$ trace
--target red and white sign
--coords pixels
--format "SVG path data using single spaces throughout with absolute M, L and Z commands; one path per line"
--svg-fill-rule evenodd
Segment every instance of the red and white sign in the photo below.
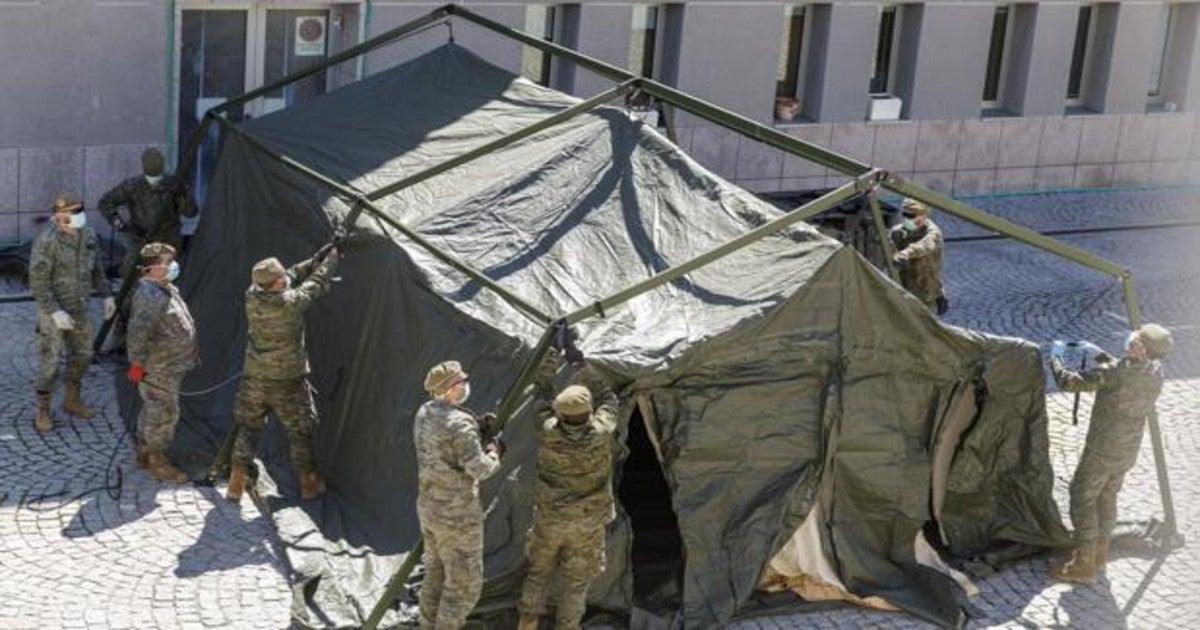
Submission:
M 324 56 L 326 52 L 326 16 L 306 16 L 295 18 L 295 32 L 294 55 L 298 57 L 307 56 Z

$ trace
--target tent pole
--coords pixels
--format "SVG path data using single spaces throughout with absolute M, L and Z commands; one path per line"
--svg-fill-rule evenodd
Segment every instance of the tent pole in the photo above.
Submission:
M 265 94 L 326 70 L 331 67 L 364 54 L 370 51 L 412 34 L 426 26 L 446 18 L 450 13 L 449 6 L 442 6 L 423 16 L 408 22 L 323 60 L 319 63 L 299 70 L 271 83 L 244 93 L 212 108 L 210 111 L 221 113 Z
M 667 103 L 663 103 L 662 106 L 663 115 L 665 120 L 667 136 L 670 141 L 678 146 L 678 141 L 673 106 Z
M 862 177 L 857 178 L 793 211 L 764 224 L 703 254 L 661 272 L 567 316 L 567 321 L 572 324 L 594 315 L 599 315 L 644 293 L 675 280 L 701 267 L 735 252 L 763 238 L 834 207 L 848 199 L 865 192 L 882 172 L 872 171 Z
M 874 220 L 875 227 L 884 256 L 887 273 L 892 280 L 898 283 L 900 282 L 894 259 L 894 252 L 889 233 L 878 196 L 875 191 L 867 195 L 867 201 Z
M 497 408 L 497 425 L 501 431 L 509 420 L 511 415 L 518 407 L 518 403 L 524 398 L 527 388 L 536 376 L 538 368 L 550 349 L 556 330 L 555 324 L 549 324 L 546 328 L 531 352 L 527 355 L 517 379 L 501 401 Z M 419 537 L 415 544 L 408 552 L 403 562 L 390 579 L 382 594 L 363 625 L 364 630 L 375 630 L 387 611 L 397 599 L 407 580 L 415 568 L 417 561 L 423 552 L 423 538 Z
M 642 79 L 636 78 L 624 82 L 589 99 L 572 106 L 542 120 L 499 138 L 458 156 L 378 189 L 365 195 L 368 200 L 375 201 L 485 156 L 507 146 L 594 109 L 626 93 L 637 85 Z

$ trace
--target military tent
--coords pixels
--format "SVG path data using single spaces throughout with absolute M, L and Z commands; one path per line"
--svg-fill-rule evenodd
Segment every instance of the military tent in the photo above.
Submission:
M 758 588 L 768 566 L 867 601 L 884 602 L 941 625 L 962 621 L 962 591 L 950 572 L 930 567 L 926 539 L 949 557 L 969 557 L 1002 548 L 1046 548 L 1066 539 L 1051 493 L 1042 370 L 1036 345 L 945 326 L 855 251 L 801 223 L 779 230 L 605 310 L 597 302 L 737 239 L 786 214 L 711 173 L 657 132 L 618 107 L 600 107 L 375 202 L 381 212 L 358 215 L 341 268 L 341 282 L 307 316 L 308 345 L 321 420 L 314 441 L 331 490 L 318 502 L 297 502 L 281 433 L 270 434 L 260 453 L 278 490 L 268 502 L 297 579 L 295 617 L 303 626 L 360 626 L 401 556 L 419 538 L 411 418 L 424 399 L 424 372 L 441 359 L 458 359 L 472 375 L 472 407 L 489 410 L 509 391 L 551 319 L 592 308 L 577 326 L 587 358 L 619 388 L 624 402 L 615 460 L 620 515 L 608 532 L 607 568 L 588 594 L 594 619 L 620 625 L 660 615 L 690 628 L 718 627 L 736 617 L 803 606 L 796 594 L 764 595 Z M 329 239 L 355 204 L 320 181 L 322 176 L 368 192 L 478 147 L 580 102 L 499 69 L 452 43 L 416 59 L 298 106 L 226 128 L 203 216 L 186 262 L 183 288 L 199 327 L 203 363 L 184 388 L 214 383 L 240 370 L 244 341 L 243 299 L 252 263 L 268 255 L 296 263 Z M 487 483 L 486 586 L 477 614 L 486 618 L 512 607 L 521 585 L 525 531 L 530 519 L 535 426 L 522 408 L 504 432 L 510 447 L 501 472 Z M 229 429 L 234 391 L 228 388 L 187 402 L 184 415 L 218 441 Z M 187 450 L 188 432 L 181 432 L 176 450 Z M 486 283 L 462 271 L 479 269 Z

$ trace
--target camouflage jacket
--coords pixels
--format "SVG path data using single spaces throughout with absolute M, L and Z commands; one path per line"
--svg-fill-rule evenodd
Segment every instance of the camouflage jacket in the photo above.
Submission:
M 569 425 L 559 420 L 553 410 L 553 368 L 548 362 L 543 364 L 535 389 L 539 417 L 541 421 L 536 462 L 537 470 L 534 504 L 539 519 L 582 521 L 590 523 L 609 523 L 616 517 L 612 484 L 612 438 L 617 425 L 618 398 L 601 376 L 587 367 L 576 373 L 573 382 L 586 385 L 592 393 L 594 410 L 589 421 L 578 425 Z
M 128 207 L 130 219 L 128 229 L 145 242 L 162 242 L 170 244 L 178 249 L 181 243 L 180 228 L 180 217 L 194 217 L 198 210 L 188 191 L 186 184 L 179 178 L 173 175 L 165 175 L 158 186 L 152 186 L 140 175 L 125 180 L 104 194 L 99 201 L 99 210 L 111 225 L 119 215 L 119 207 L 124 206 Z M 159 230 L 154 232 L 161 214 L 163 222 Z
M 1060 358 L 1054 357 L 1051 362 L 1054 378 L 1060 389 L 1069 392 L 1096 391 L 1084 452 L 1110 460 L 1114 466 L 1126 466 L 1136 461 L 1147 417 L 1152 412 L 1163 385 L 1162 365 L 1157 361 L 1138 362 L 1126 357 L 1115 363 L 1110 361 L 1080 372 L 1065 368 Z
M 290 379 L 307 375 L 310 371 L 305 344 L 305 312 L 314 301 L 329 291 L 337 265 L 337 257 L 332 255 L 315 268 L 311 258 L 293 266 L 287 272 L 292 279 L 293 287 L 279 292 L 263 290 L 252 284 L 245 294 L 247 322 L 247 340 L 243 372 L 249 377 L 276 380 Z
M 463 409 L 434 400 L 423 405 L 416 414 L 414 422 L 414 438 L 418 467 L 418 514 L 423 522 L 434 521 L 451 525 L 483 519 L 479 496 L 479 482 L 493 475 L 500 468 L 497 455 L 483 451 L 478 423 L 474 416 Z
M 911 233 L 900 226 L 892 229 L 891 237 L 897 251 L 901 284 L 911 293 L 927 304 L 932 302 L 943 295 L 941 268 L 943 253 L 943 237 L 940 228 L 931 221 L 927 221 L 925 226 Z
M 131 313 L 127 328 L 127 353 L 130 361 L 142 364 L 148 374 L 165 373 L 181 374 L 197 366 L 196 328 L 188 308 L 179 291 L 173 284 L 164 285 L 147 278 L 141 278 L 132 299 Z
M 76 235 L 67 234 L 57 223 L 52 221 L 33 241 L 28 275 L 30 290 L 40 310 L 50 313 L 60 309 L 77 318 L 87 316 L 87 300 L 93 288 L 103 296 L 111 296 L 111 291 L 100 262 L 98 240 L 94 231 L 88 227 L 81 228 Z

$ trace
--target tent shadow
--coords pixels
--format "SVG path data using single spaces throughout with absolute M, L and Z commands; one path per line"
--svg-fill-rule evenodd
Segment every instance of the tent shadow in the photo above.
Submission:
M 199 491 L 213 506 L 205 516 L 204 527 L 191 546 L 179 552 L 174 575 L 180 578 L 195 577 L 213 571 L 221 571 L 249 565 L 259 565 L 280 566 L 275 555 L 268 549 L 270 532 L 263 515 L 247 520 L 241 519 L 241 507 L 225 501 L 218 491 L 212 488 L 206 488 Z M 242 531 L 250 528 L 256 531 Z
M 132 501 L 125 499 L 125 493 L 114 500 L 104 489 L 92 494 L 82 505 L 62 531 L 63 537 L 69 539 L 79 539 L 91 537 L 106 531 L 117 529 L 134 522 L 154 511 L 159 505 L 153 493 L 133 493 L 131 488 L 125 487 L 122 492 L 127 492 L 134 497 Z

